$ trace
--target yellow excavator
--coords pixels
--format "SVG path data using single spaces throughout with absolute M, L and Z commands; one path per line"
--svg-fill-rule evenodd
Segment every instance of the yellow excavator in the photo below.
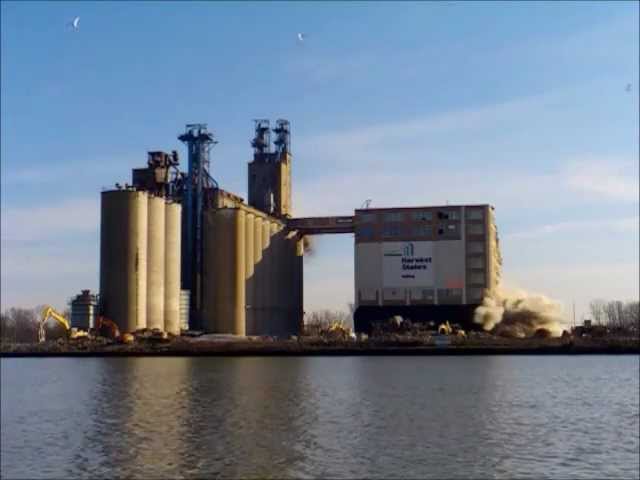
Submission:
M 58 324 L 62 326 L 70 339 L 80 338 L 89 336 L 86 331 L 76 329 L 71 327 L 70 322 L 62 315 L 50 306 L 48 306 L 43 309 L 40 322 L 39 321 L 38 336 L 38 341 L 41 343 L 46 340 L 46 332 L 45 325 L 49 318 L 53 318 Z
M 49 305 L 43 309 L 38 331 L 38 339 L 42 344 L 46 339 L 46 334 L 45 323 L 51 318 L 57 321 L 66 331 L 69 339 L 85 338 L 89 336 L 88 332 L 76 328 L 72 328 L 69 321 Z M 95 330 L 98 334 L 102 334 L 109 338 L 127 343 L 132 343 L 134 339 L 133 335 L 125 333 L 124 335 L 121 335 L 119 328 L 111 319 L 99 315 L 96 319 L 96 326 Z
M 447 321 L 439 325 L 438 330 L 438 334 L 443 335 L 455 335 L 459 337 L 466 338 L 466 332 L 462 329 L 456 326 L 452 327 L 448 321 Z
M 332 339 L 345 340 L 349 339 L 351 337 L 351 333 L 350 329 L 344 326 L 341 322 L 335 321 L 328 326 L 322 329 L 320 333 L 322 337 L 327 337 Z

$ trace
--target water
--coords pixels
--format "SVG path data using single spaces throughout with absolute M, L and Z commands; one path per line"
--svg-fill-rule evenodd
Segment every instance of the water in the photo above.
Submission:
M 225 477 L 422 478 L 639 478 L 639 356 L 550 356 L 546 357 L 490 356 L 477 357 L 196 358 L 120 358 L 1 359 L 1 473 L 3 478 Z

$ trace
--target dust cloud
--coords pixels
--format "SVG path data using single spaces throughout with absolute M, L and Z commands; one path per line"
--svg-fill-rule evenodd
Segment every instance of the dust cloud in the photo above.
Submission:
M 532 336 L 541 329 L 548 332 L 552 336 L 558 337 L 562 334 L 565 317 L 561 305 L 557 302 L 543 295 L 530 293 L 523 290 L 515 290 L 499 288 L 492 294 L 485 296 L 483 303 L 474 311 L 474 322 L 481 325 L 483 329 L 497 335 L 515 338 L 523 338 Z

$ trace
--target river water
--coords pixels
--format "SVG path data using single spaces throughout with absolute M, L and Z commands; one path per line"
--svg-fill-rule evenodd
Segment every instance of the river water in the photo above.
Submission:
M 85 358 L 1 359 L 1 478 L 189 478 L 193 477 L 456 478 L 638 478 L 640 466 L 639 356 L 554 356 L 214 358 Z

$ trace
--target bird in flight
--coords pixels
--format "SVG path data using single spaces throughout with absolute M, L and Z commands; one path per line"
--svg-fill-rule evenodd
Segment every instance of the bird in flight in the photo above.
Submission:
M 304 42 L 305 38 L 306 38 L 306 34 L 302 33 L 298 33 L 297 36 L 299 42 Z
M 628 92 L 631 92 L 632 86 L 631 82 L 630 84 L 629 82 L 626 86 L 625 90 Z
M 79 29 L 79 24 L 80 18 L 81 17 L 77 16 L 70 22 L 69 22 L 68 26 L 72 27 L 74 31 L 80 30 Z

